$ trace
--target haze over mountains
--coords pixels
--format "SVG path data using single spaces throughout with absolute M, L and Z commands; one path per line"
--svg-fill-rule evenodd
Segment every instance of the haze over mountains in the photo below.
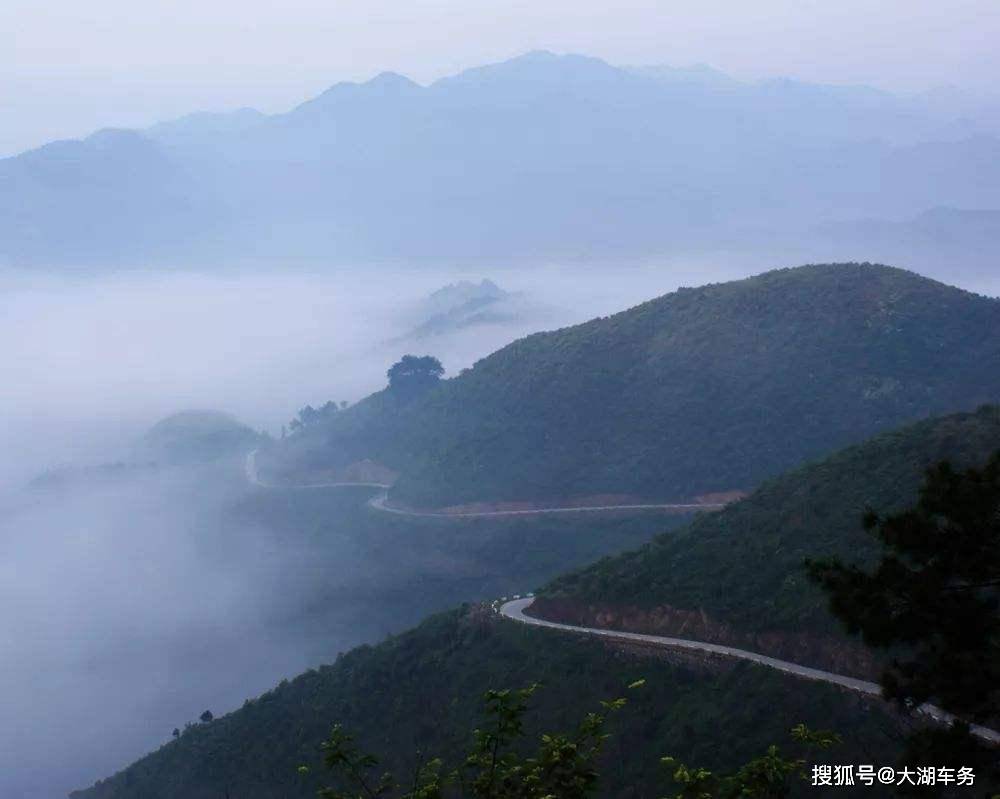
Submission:
M 813 549 L 860 552 L 850 516 L 867 498 L 885 505 L 908 501 L 921 464 L 944 454 L 973 461 L 998 441 L 995 411 L 929 423 L 829 459 L 829 451 L 900 423 L 998 400 L 1000 303 L 896 268 L 868 264 L 826 264 L 767 272 L 754 278 L 675 291 L 622 312 L 547 333 L 533 333 L 420 395 L 399 396 L 387 389 L 259 453 L 270 474 L 307 483 L 312 472 L 373 456 L 401 472 L 392 501 L 432 506 L 462 501 L 533 500 L 543 504 L 585 492 L 686 499 L 693 492 L 753 488 L 763 479 L 816 458 L 822 465 L 792 473 L 724 513 L 698 521 L 682 539 L 699 545 L 678 549 L 670 540 L 553 585 L 554 612 L 583 614 L 601 602 L 617 619 L 676 605 L 681 612 L 706 610 L 708 633 L 727 625 L 734 641 L 782 634 L 786 647 L 772 651 L 829 655 L 829 648 L 799 647 L 799 637 L 833 635 L 815 592 L 803 590 L 799 555 Z M 180 558 L 147 593 L 182 635 L 194 624 L 220 625 L 226 633 L 198 638 L 204 654 L 167 667 L 166 677 L 147 680 L 147 672 L 127 657 L 118 683 L 149 705 L 137 718 L 120 717 L 107 732 L 107 756 L 77 745 L 79 755 L 62 769 L 47 768 L 39 744 L 54 718 L 91 719 L 93 679 L 65 679 L 73 703 L 51 689 L 43 728 L 22 725 L 11 735 L 9 785 L 82 785 L 167 739 L 206 706 L 224 717 L 198 726 L 84 795 L 91 797 L 312 796 L 320 775 L 298 776 L 335 720 L 358 727 L 364 741 L 403 765 L 416 738 L 439 742 L 445 752 L 476 716 L 476 696 L 488 686 L 536 680 L 560 684 L 549 707 L 599 698 L 618 674 L 659 680 L 650 737 L 643 721 L 628 733 L 640 760 L 630 759 L 620 778 L 650 784 L 661 744 L 721 766 L 776 739 L 787 726 L 775 707 L 808 723 L 837 723 L 856 736 L 849 745 L 891 756 L 879 710 L 812 685 L 793 692 L 780 678 L 737 669 L 728 677 L 513 631 L 478 611 L 459 610 L 375 649 L 365 647 L 223 716 L 266 686 L 319 662 L 330 662 L 339 649 L 398 631 L 425 613 L 533 588 L 599 557 L 636 546 L 679 522 L 657 515 L 575 515 L 454 520 L 400 517 L 367 508 L 367 490 L 265 490 L 245 483 L 239 449 L 262 446 L 257 436 L 228 418 L 202 414 L 171 418 L 152 439 L 178 464 L 218 445 L 232 461 L 217 463 L 219 486 L 183 470 L 198 491 L 168 497 L 196 518 L 174 531 L 161 503 L 144 500 L 159 523 L 120 503 L 127 520 L 77 541 L 76 524 L 51 493 L 39 505 L 45 524 L 32 517 L 11 518 L 12 540 L 29 554 L 42 539 L 74 542 L 92 552 L 106 538 L 125 537 L 133 548 L 169 547 L 174 537 L 192 550 L 195 568 Z M 73 619 L 74 634 L 84 636 L 100 613 L 75 621 L 82 606 L 47 588 L 42 621 L 27 609 L 16 627 L 42 628 L 44 657 L 55 659 Z M 348 379 L 346 353 L 308 363 L 336 385 Z M 230 659 L 240 635 L 250 635 L 256 668 L 234 675 Z M 270 382 L 292 408 L 314 399 L 283 373 Z M 454 284 L 438 297 L 495 296 L 490 284 Z M 724 752 L 711 732 L 726 720 L 743 737 Z M 140 619 L 131 581 L 100 596 L 112 604 L 124 597 Z M 239 585 L 235 626 L 215 596 Z M 441 713 L 428 722 L 417 708 L 451 691 Z M 254 319 L 277 311 L 273 298 L 261 305 L 236 303 Z M 120 573 L 95 564 L 68 593 L 105 573 Z M 382 373 L 387 365 L 366 348 L 366 369 Z M 127 639 L 112 623 L 96 645 Z M 680 562 L 697 580 L 672 578 L 669 563 Z M 203 670 L 198 691 L 184 689 L 190 669 Z M 187 572 L 209 574 L 174 596 Z M 865 665 L 846 646 L 836 664 Z M 21 669 L 33 674 L 34 651 L 20 653 Z M 34 599 L 38 592 L 13 582 L 15 595 Z
M 1000 300 L 970 294 L 902 270 L 870 264 L 828 264 L 773 271 L 749 279 L 680 290 L 622 312 L 579 325 L 523 338 L 483 359 L 468 370 L 415 398 L 389 389 L 372 395 L 316 430 L 288 440 L 271 455 L 275 470 L 293 473 L 342 468 L 354 461 L 371 458 L 402 474 L 391 495 L 398 501 L 426 507 L 504 500 L 555 503 L 576 496 L 615 494 L 648 501 L 688 501 L 701 494 L 747 489 L 791 466 L 905 421 L 1000 400 Z
M 1000 130 L 987 110 L 969 112 L 933 95 L 904 98 L 862 87 L 831 87 L 784 81 L 743 84 L 710 69 L 620 68 L 589 57 L 535 52 L 420 86 L 400 75 L 385 73 L 364 84 L 341 83 L 284 114 L 264 115 L 248 109 L 228 114 L 197 114 L 141 131 L 105 130 L 81 141 L 58 142 L 0 162 L 0 260 L 11 264 L 170 265 L 278 257 L 343 262 L 361 259 L 477 259 L 500 263 L 514 259 L 637 257 L 711 249 L 803 246 L 840 258 L 863 256 L 864 239 L 822 238 L 816 226 L 870 219 L 894 223 L 940 207 L 976 212 L 1000 209 Z M 904 234 L 886 253 L 919 259 L 929 243 Z
M 547 683 L 530 735 L 567 726 L 582 708 L 648 678 L 646 705 L 623 718 L 620 741 L 601 766 L 602 797 L 665 796 L 660 758 L 668 753 L 719 770 L 739 765 L 801 722 L 842 733 L 833 762 L 897 762 L 901 717 L 873 699 L 742 665 L 658 649 L 656 658 L 500 618 L 497 597 L 536 592 L 530 613 L 585 625 L 645 630 L 754 650 L 872 679 L 881 654 L 843 633 L 803 560 L 826 555 L 871 562 L 878 555 L 859 522 L 863 508 L 901 509 L 914 501 L 923 468 L 946 456 L 964 467 L 1000 450 L 1000 106 L 948 89 L 905 96 L 862 86 L 780 80 L 747 83 L 707 66 L 622 65 L 537 50 L 422 85 L 388 71 L 360 83 L 338 83 L 282 113 L 204 110 L 141 129 L 106 129 L 0 160 L 0 799 L 307 799 L 326 779 L 317 764 L 321 739 L 339 721 L 357 731 L 361 745 L 409 772 L 416 757 L 456 754 L 477 721 L 484 689 Z M 303 8 L 273 9 L 280 31 L 254 21 L 253 9 L 203 5 L 219 22 L 279 38 L 305 29 Z M 914 68 L 912 84 L 849 67 L 845 51 L 813 75 L 870 75 L 886 85 L 930 84 L 945 65 L 900 36 Z M 172 53 L 209 84 L 240 47 L 200 27 L 220 64 L 197 66 L 193 49 Z M 52 8 L 13 58 L 30 65 L 58 47 Z M 992 662 L 1000 644 L 1000 617 L 969 635 L 969 663 Z M 982 588 L 985 617 L 1000 607 L 998 574 Z M 997 569 L 992 542 L 969 558 L 975 570 Z M 414 37 L 411 46 L 440 65 L 448 50 Z M 970 64 L 991 27 L 969 30 Z M 365 34 L 388 42 L 357 3 Z M 462 39 L 481 55 L 516 51 Z M 808 37 L 781 36 L 811 59 Z M 872 21 L 839 7 L 835 14 L 858 26 Z M 329 54 L 337 37 L 309 26 Z M 733 40 L 734 51 L 758 46 L 760 35 Z

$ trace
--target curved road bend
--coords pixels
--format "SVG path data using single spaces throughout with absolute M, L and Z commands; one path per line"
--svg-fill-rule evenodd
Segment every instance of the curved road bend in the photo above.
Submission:
M 383 512 L 412 517 L 447 518 L 464 518 L 535 515 L 558 513 L 658 510 L 680 510 L 684 511 L 717 510 L 724 507 L 724 503 L 699 503 L 679 504 L 675 503 L 653 504 L 627 504 L 596 506 L 577 506 L 519 510 L 476 511 L 458 512 L 419 511 L 394 508 L 388 504 L 388 490 L 391 486 L 385 483 L 340 481 L 323 483 L 282 485 L 266 483 L 260 480 L 256 464 L 256 449 L 246 456 L 244 468 L 248 482 L 258 487 L 277 489 L 316 489 L 350 487 L 366 487 L 382 489 L 380 493 L 371 498 L 367 504 L 373 509 Z
M 524 610 L 534 602 L 533 596 L 506 602 L 499 610 L 504 617 L 522 623 L 580 634 L 594 635 L 616 640 L 633 641 L 669 648 L 698 651 L 750 661 L 798 677 L 832 684 L 881 699 L 881 687 L 874 683 L 781 660 L 757 653 L 728 646 L 693 640 L 563 624 L 525 615 Z M 335 482 L 282 486 L 262 482 L 258 477 L 255 449 L 247 455 L 244 466 L 247 480 L 253 485 L 264 488 L 314 489 L 346 487 L 369 487 L 383 490 L 369 501 L 367 505 L 380 511 L 408 516 L 457 518 L 599 511 L 669 509 L 697 510 L 722 508 L 724 504 L 652 504 L 596 506 L 452 513 L 409 511 L 388 506 L 387 502 L 389 485 L 375 482 Z M 956 719 L 953 715 L 934 705 L 924 704 L 917 710 L 940 723 L 950 723 Z M 970 725 L 971 733 L 992 744 L 1000 744 L 1000 732 L 977 725 Z
M 370 499 L 367 505 L 381 511 L 400 515 L 420 517 L 453 518 L 511 516 L 535 515 L 560 513 L 616 511 L 666 510 L 720 510 L 725 505 L 716 503 L 662 504 L 626 504 L 591 506 L 575 506 L 514 510 L 444 512 L 436 511 L 417 511 L 395 508 L 388 505 L 388 493 L 384 492 Z
M 753 662 L 798 677 L 832 684 L 881 699 L 881 689 L 878 684 L 785 661 L 750 651 L 722 645 L 693 640 L 597 628 L 582 627 L 550 621 L 526 615 L 523 611 L 534 602 L 533 596 L 509 601 L 500 607 L 499 613 L 509 619 L 522 623 L 580 634 L 599 636 L 615 640 L 632 641 L 668 648 L 699 651 Z M 941 723 L 950 723 L 956 719 L 953 715 L 934 705 L 924 704 L 917 711 Z M 1000 745 L 1000 732 L 977 725 L 970 725 L 971 733 L 989 743 Z

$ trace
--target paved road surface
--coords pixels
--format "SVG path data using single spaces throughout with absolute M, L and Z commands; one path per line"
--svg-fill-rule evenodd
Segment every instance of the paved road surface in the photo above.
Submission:
M 612 639 L 637 642 L 671 648 L 692 650 L 750 661 L 798 677 L 832 684 L 874 697 L 881 697 L 881 688 L 874 683 L 805 666 L 734 647 L 693 640 L 563 624 L 525 615 L 524 610 L 535 600 L 530 597 L 507 602 L 499 610 L 502 615 L 517 622 L 580 634 L 595 635 Z M 315 489 L 349 487 L 368 487 L 382 490 L 367 503 L 374 509 L 403 516 L 454 518 L 530 515 L 557 513 L 638 510 L 705 510 L 722 508 L 724 504 L 643 504 L 547 508 L 531 510 L 510 510 L 451 513 L 405 510 L 388 506 L 388 485 L 382 483 L 345 481 L 292 485 L 276 485 L 262 482 L 258 476 L 255 449 L 245 458 L 245 473 L 248 481 L 255 486 L 266 488 Z M 949 723 L 955 719 L 953 715 L 933 705 L 922 705 L 918 711 L 942 723 Z M 1000 732 L 973 724 L 970 729 L 975 736 L 994 744 L 1000 744 Z
M 521 510 L 476 511 L 455 512 L 420 511 L 395 508 L 388 504 L 388 484 L 373 482 L 357 482 L 341 481 L 306 484 L 270 484 L 260 480 L 256 464 L 256 449 L 246 456 L 244 467 L 247 480 L 257 487 L 281 489 L 316 489 L 350 487 L 367 487 L 381 489 L 380 493 L 372 497 L 368 503 L 369 507 L 378 511 L 411 517 L 448 518 L 464 518 L 535 515 L 559 513 L 665 510 L 691 511 L 706 510 L 717 510 L 724 507 L 724 503 L 704 503 L 624 504 L 614 505 L 557 507 Z
M 453 518 L 511 516 L 537 515 L 559 513 L 628 511 L 663 510 L 681 510 L 685 511 L 708 510 L 717 510 L 725 506 L 723 504 L 695 503 L 680 504 L 676 503 L 652 504 L 621 504 L 611 505 L 554 507 L 534 509 L 483 511 L 457 511 L 453 512 L 431 511 L 419 511 L 396 508 L 389 505 L 387 492 L 383 492 L 369 500 L 368 506 L 378 510 L 399 515 L 420 517 Z
M 723 645 L 685 639 L 596 628 L 582 627 L 554 622 L 526 615 L 524 611 L 535 600 L 531 597 L 511 600 L 501 606 L 499 612 L 505 617 L 522 623 L 580 634 L 594 635 L 616 640 L 633 641 L 669 648 L 699 651 L 749 661 L 802 678 L 833 684 L 874 697 L 881 697 L 881 689 L 878 684 L 801 665 L 749 651 Z M 933 705 L 925 704 L 917 711 L 943 723 L 950 723 L 955 717 L 946 711 Z M 995 744 L 1000 744 L 1000 733 L 992 729 L 971 724 L 972 733 L 983 740 Z

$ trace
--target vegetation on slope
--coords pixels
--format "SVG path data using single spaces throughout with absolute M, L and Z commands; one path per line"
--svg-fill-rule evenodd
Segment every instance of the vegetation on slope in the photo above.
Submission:
M 289 471 L 323 468 L 371 458 L 403 473 L 393 493 L 394 500 L 424 506 L 495 500 L 554 500 L 568 496 L 613 493 L 667 500 L 753 486 L 770 476 L 885 429 L 934 414 L 960 410 L 1000 399 L 1000 301 L 975 295 L 897 269 L 867 264 L 834 264 L 780 270 L 736 282 L 681 290 L 609 317 L 519 340 L 416 397 L 383 390 L 275 451 L 271 466 Z
M 934 702 L 963 720 L 948 727 L 924 729 L 908 737 L 905 758 L 910 762 L 953 762 L 976 775 L 976 783 L 985 795 L 994 795 L 1000 784 L 1000 764 L 996 745 L 975 740 L 967 723 L 977 721 L 995 727 L 1000 719 L 1000 543 L 1000 450 L 981 468 L 957 469 L 945 460 L 928 470 L 915 505 L 897 513 L 881 514 L 874 510 L 866 514 L 864 527 L 880 545 L 880 559 L 871 570 L 834 558 L 807 561 L 809 576 L 829 594 L 831 611 L 869 646 L 894 653 L 880 677 L 883 695 L 904 709 Z
M 468 747 L 468 731 L 478 724 L 482 697 L 489 688 L 543 683 L 536 705 L 525 720 L 529 740 L 535 742 L 540 731 L 570 729 L 579 719 L 578 709 L 619 693 L 624 684 L 645 677 L 645 689 L 616 723 L 621 724 L 601 763 L 604 796 L 643 796 L 664 783 L 659 758 L 669 754 L 713 768 L 731 768 L 752 757 L 770 742 L 786 740 L 789 727 L 798 722 L 850 732 L 848 744 L 831 757 L 838 762 L 857 762 L 874 757 L 890 763 L 896 750 L 894 727 L 882 705 L 822 685 L 803 682 L 788 690 L 787 678 L 748 664 L 723 664 L 713 674 L 660 659 L 621 652 L 599 642 L 516 625 L 477 606 L 433 617 L 416 629 L 375 647 L 361 647 L 339 658 L 335 664 L 299 676 L 224 717 L 188 729 L 180 737 L 112 777 L 74 795 L 74 799 L 217 799 L 228 795 L 242 799 L 284 799 L 312 797 L 325 780 L 319 746 L 336 723 L 355 734 L 359 749 L 387 754 L 382 765 L 402 775 L 430 757 L 440 756 L 452 761 Z M 313 766 L 308 774 L 299 773 L 299 765 Z
M 371 511 L 365 505 L 370 489 L 340 489 L 332 491 L 257 490 L 244 498 L 234 512 L 235 527 L 271 530 L 277 557 L 290 570 L 287 587 L 281 590 L 280 623 L 300 641 L 309 644 L 310 663 L 326 662 L 339 651 L 409 629 L 430 614 L 465 603 L 531 590 L 570 568 L 579 568 L 601 557 L 643 545 L 658 530 L 682 525 L 685 517 L 655 514 L 601 514 L 587 520 L 576 514 L 455 520 L 405 517 Z M 224 545 L 239 547 L 238 538 Z
M 715 514 L 699 516 L 688 528 L 661 536 L 636 551 L 603 560 L 583 570 L 559 578 L 544 589 L 540 607 L 574 603 L 580 606 L 651 608 L 662 606 L 695 610 L 737 630 L 755 633 L 780 630 L 839 634 L 839 627 L 828 612 L 825 594 L 807 578 L 805 559 L 837 558 L 870 566 L 878 555 L 878 542 L 865 532 L 861 522 L 867 507 L 890 513 L 913 503 L 926 469 L 945 458 L 958 466 L 982 465 L 1000 445 L 1000 406 L 985 406 L 976 411 L 927 420 L 872 439 L 764 484 L 747 498 Z
M 528 722 L 531 734 L 572 726 L 577 708 L 610 696 L 631 680 L 646 677 L 650 692 L 635 714 L 624 719 L 622 730 L 601 766 L 605 796 L 640 796 L 662 783 L 656 762 L 664 753 L 717 770 L 735 767 L 771 742 L 783 740 L 788 726 L 798 721 L 845 732 L 850 748 L 836 751 L 836 762 L 890 762 L 900 742 L 884 707 L 821 685 L 797 681 L 792 691 L 784 676 L 740 663 L 693 664 L 689 656 L 661 652 L 654 658 L 613 648 L 601 642 L 511 624 L 476 606 L 434 617 L 412 631 L 374 647 L 359 647 L 326 667 L 305 674 L 220 719 L 194 727 L 116 776 L 76 795 L 80 799 L 243 797 L 265 799 L 311 796 L 323 781 L 321 772 L 298 773 L 297 766 L 317 764 L 320 744 L 336 722 L 355 733 L 361 750 L 385 753 L 384 766 L 400 774 L 435 756 L 454 762 L 477 718 L 478 698 L 489 688 L 544 683 L 537 714 Z M 887 511 L 907 506 L 916 495 L 923 468 L 945 457 L 958 464 L 981 463 L 1000 442 L 1000 408 L 983 406 L 979 411 L 922 422 L 851 448 L 772 482 L 724 512 L 700 517 L 684 532 L 662 537 L 637 552 L 604 561 L 553 583 L 545 596 L 652 605 L 667 603 L 703 609 L 737 626 L 780 626 L 786 629 L 833 629 L 821 592 L 805 579 L 803 558 L 831 556 L 874 562 L 878 551 L 858 522 L 866 504 Z
M 905 710 L 933 700 L 966 720 L 993 722 L 1000 707 L 997 686 L 1000 649 L 1000 515 L 1000 451 L 983 467 L 957 470 L 945 461 L 929 469 L 914 507 L 888 515 L 868 512 L 864 527 L 877 538 L 882 556 L 872 572 L 834 559 L 808 562 L 810 576 L 830 594 L 832 611 L 872 647 L 907 646 L 881 676 L 882 692 Z M 360 784 L 366 795 L 417 799 L 441 799 L 445 796 L 470 796 L 485 799 L 543 799 L 591 796 L 600 776 L 595 758 L 605 740 L 608 717 L 629 703 L 626 697 L 602 703 L 602 708 L 585 716 L 574 734 L 544 735 L 536 756 L 525 759 L 510 747 L 522 730 L 521 720 L 533 687 L 519 692 L 491 691 L 487 694 L 488 720 L 476 731 L 471 752 L 453 769 L 436 758 L 417 769 L 412 786 L 403 786 L 389 773 L 378 783 L 364 775 L 375 770 L 376 759 L 360 754 L 348 733 L 338 726 L 323 745 L 326 763 L 350 784 Z M 958 722 L 946 730 L 936 727 L 920 730 L 908 740 L 906 763 L 948 764 L 952 776 L 966 772 L 967 785 L 978 784 L 981 791 L 1000 777 L 995 748 L 973 739 L 966 724 Z M 687 796 L 704 798 L 721 795 L 782 797 L 788 793 L 787 775 L 803 770 L 805 762 L 780 758 L 775 747 L 766 756 L 740 770 L 741 776 L 764 776 L 763 782 L 724 786 L 694 778 L 686 767 L 677 768 Z M 799 737 L 833 744 L 835 735 L 814 736 L 798 727 Z M 331 787 L 320 794 L 331 799 L 347 799 L 349 794 Z M 641 679 L 628 688 L 642 687 Z
M 170 463 L 184 463 L 208 461 L 227 456 L 242 455 L 255 446 L 264 442 L 265 438 L 227 413 L 210 410 L 189 410 L 174 414 L 159 421 L 147 432 L 140 446 L 141 454 L 159 462 Z
M 627 695 L 601 701 L 600 706 L 583 715 L 572 732 L 543 733 L 534 752 L 526 746 L 524 721 L 530 701 L 540 686 L 534 684 L 521 690 L 492 689 L 484 696 L 485 714 L 482 724 L 472 732 L 469 752 L 451 767 L 438 757 L 421 764 L 402 782 L 390 772 L 380 772 L 378 757 L 358 749 L 351 734 L 337 724 L 322 746 L 325 764 L 346 789 L 327 785 L 319 791 L 321 799 L 447 799 L 586 799 L 595 795 L 603 783 L 598 761 L 615 733 L 610 729 L 615 716 L 630 704 Z M 692 769 L 668 756 L 660 760 L 681 790 L 676 799 L 737 799 L 754 795 L 780 799 L 789 795 L 796 781 L 810 779 L 805 757 L 788 757 L 773 744 L 766 752 L 729 775 L 718 776 L 703 768 Z M 812 731 L 800 723 L 789 732 L 800 750 L 826 749 L 842 742 L 838 735 L 827 731 Z M 622 695 L 644 688 L 645 680 L 638 680 L 622 688 Z
M 808 562 L 809 575 L 831 595 L 831 610 L 869 645 L 882 648 L 903 644 L 909 651 L 895 660 L 881 677 L 885 695 L 914 706 L 932 700 L 968 720 L 991 721 L 1000 713 L 1000 449 L 982 469 L 957 470 L 946 462 L 930 469 L 915 507 L 890 515 L 868 514 L 864 526 L 879 542 L 882 552 L 877 567 L 870 571 L 833 559 Z

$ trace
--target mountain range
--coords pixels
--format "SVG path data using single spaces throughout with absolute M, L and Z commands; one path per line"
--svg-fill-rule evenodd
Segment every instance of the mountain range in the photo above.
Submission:
M 710 69 L 620 68 L 590 57 L 536 52 L 423 85 L 388 72 L 362 84 L 340 83 L 286 113 L 267 115 L 248 109 L 223 114 L 199 113 L 141 131 L 105 130 L 79 141 L 58 142 L 0 161 L 0 262 L 23 265 L 147 265 L 287 259 L 528 260 L 674 253 L 709 248 L 767 245 L 778 234 L 787 242 L 818 225 L 867 218 L 894 221 L 940 206 L 971 210 L 1000 208 L 1000 143 L 996 129 L 925 98 L 903 98 L 864 87 L 829 87 L 786 80 L 744 84 Z

